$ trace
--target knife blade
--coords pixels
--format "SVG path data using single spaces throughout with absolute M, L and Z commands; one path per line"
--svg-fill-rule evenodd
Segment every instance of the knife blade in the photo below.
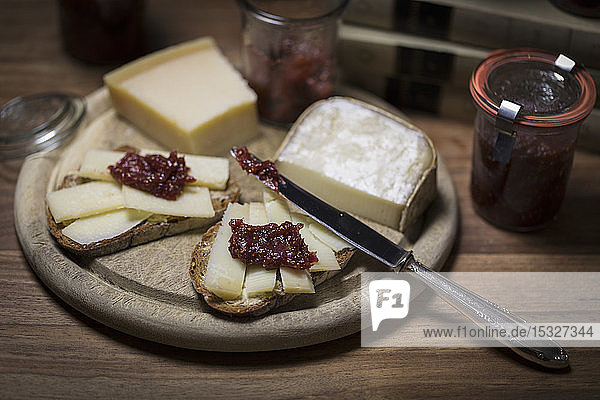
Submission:
M 394 269 L 402 268 L 412 256 L 412 252 L 402 248 L 362 222 L 351 215 L 334 207 L 303 189 L 284 176 L 280 175 L 281 180 L 278 185 L 278 192 L 291 203 L 309 215 L 315 220 L 329 229 L 352 245 Z
M 407 271 L 413 273 L 441 298 L 472 321 L 482 327 L 491 326 L 499 328 L 511 324 L 524 324 L 528 322 L 504 308 L 467 289 L 425 266 L 415 259 L 412 251 L 404 249 L 349 214 L 334 207 L 307 191 L 276 171 L 276 168 L 272 162 L 267 161 L 270 175 L 266 178 L 255 172 L 260 169 L 261 165 L 254 165 L 252 172 L 244 166 L 238 157 L 240 148 L 233 147 L 231 153 L 245 171 L 253 174 L 270 189 L 275 189 L 280 195 L 334 233 L 358 248 L 391 268 L 395 272 Z M 569 357 L 565 350 L 551 339 L 545 338 L 530 344 L 515 337 L 509 336 L 498 341 L 529 361 L 547 368 L 558 369 L 568 367 Z M 242 147 L 246 157 L 250 156 L 259 163 L 264 162 Z

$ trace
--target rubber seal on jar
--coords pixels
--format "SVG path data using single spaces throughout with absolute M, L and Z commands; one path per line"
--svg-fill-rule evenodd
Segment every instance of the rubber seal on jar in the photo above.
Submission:
M 502 100 L 502 101 L 495 119 L 495 126 L 498 133 L 494 147 L 492 157 L 493 161 L 504 163 L 508 163 L 511 157 L 513 147 L 515 142 L 516 130 L 515 121 L 518 114 L 521 109 L 521 105 L 515 103 L 507 100 Z

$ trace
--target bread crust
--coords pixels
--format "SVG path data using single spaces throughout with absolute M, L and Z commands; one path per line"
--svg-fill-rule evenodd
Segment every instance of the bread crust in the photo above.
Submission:
M 194 229 L 210 226 L 222 218 L 223 214 L 229 203 L 238 201 L 240 194 L 240 186 L 231 176 L 224 191 L 210 190 L 212 204 L 215 211 L 215 216 L 206 218 L 196 217 L 186 217 L 166 216 L 162 221 L 145 221 L 118 236 L 100 241 L 87 244 L 81 244 L 74 241 L 61 232 L 65 225 L 55 221 L 48 207 L 46 207 L 47 221 L 50 232 L 59 244 L 68 251 L 77 255 L 87 257 L 96 257 L 114 253 L 134 246 L 181 233 Z M 60 188 L 71 187 L 86 182 L 86 179 L 73 175 L 69 175 L 64 178 Z
M 264 314 L 277 307 L 284 305 L 299 294 L 285 293 L 280 281 L 278 280 L 274 291 L 260 296 L 230 300 L 224 300 L 213 294 L 206 288 L 204 280 L 211 250 L 221 223 L 218 222 L 207 230 L 193 250 L 189 270 L 189 274 L 196 291 L 202 295 L 206 303 L 212 308 L 230 316 L 249 317 L 256 317 Z M 324 271 L 311 273 L 313 284 L 317 286 L 339 272 L 340 270 Z M 338 262 L 343 270 L 356 250 L 348 248 L 335 253 Z

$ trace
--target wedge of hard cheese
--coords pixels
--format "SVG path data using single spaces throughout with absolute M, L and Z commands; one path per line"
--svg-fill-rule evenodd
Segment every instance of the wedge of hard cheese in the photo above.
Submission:
M 436 195 L 436 153 L 432 143 L 422 131 L 398 117 L 368 104 L 350 98 L 334 97 L 314 104 L 303 113 L 292 127 L 275 157 L 278 169 L 281 173 L 320 198 L 341 209 L 402 231 L 414 221 L 426 208 Z
M 167 147 L 194 154 L 223 154 L 233 145 L 245 142 L 257 134 L 258 124 L 255 94 L 240 75 L 220 52 L 212 38 L 203 38 L 159 51 L 132 62 L 106 75 L 104 80 L 109 89 L 112 102 L 117 112 Z

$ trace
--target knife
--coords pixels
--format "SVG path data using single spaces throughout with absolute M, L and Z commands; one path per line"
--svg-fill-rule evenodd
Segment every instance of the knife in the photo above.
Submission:
M 291 203 L 309 215 L 315 220 L 352 245 L 386 265 L 396 272 L 412 272 L 440 297 L 480 327 L 501 327 L 507 324 L 524 324 L 528 322 L 523 318 L 467 289 L 418 262 L 411 251 L 402 248 L 349 214 L 334 207 L 305 190 L 281 174 L 275 172 L 277 178 L 275 188 L 278 193 Z M 569 357 L 565 350 L 550 338 L 540 339 L 530 345 L 513 336 L 496 339 L 525 359 L 546 368 L 559 369 L 569 366 Z M 269 188 L 274 189 L 272 180 L 258 179 Z M 237 156 L 239 148 L 233 147 L 231 153 L 242 165 Z M 260 159 L 248 152 L 247 154 L 259 163 L 263 163 Z M 274 169 L 272 163 L 269 168 Z

